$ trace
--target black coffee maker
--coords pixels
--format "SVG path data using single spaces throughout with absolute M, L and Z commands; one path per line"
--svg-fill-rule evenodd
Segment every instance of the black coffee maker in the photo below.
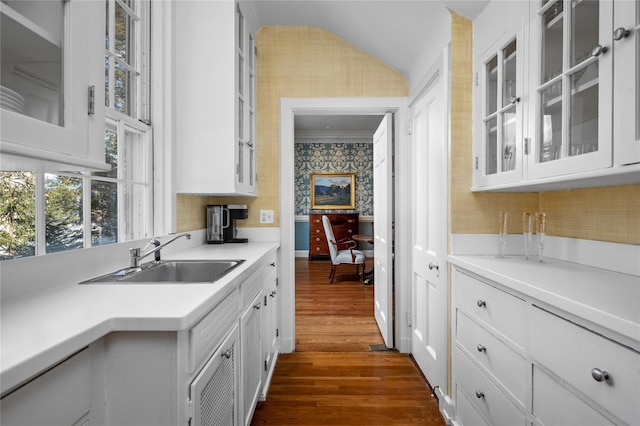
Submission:
M 247 205 L 227 205 L 226 207 L 227 223 L 226 227 L 223 227 L 223 238 L 225 243 L 248 243 L 248 238 L 238 238 L 237 235 L 236 219 L 248 219 L 248 209 Z

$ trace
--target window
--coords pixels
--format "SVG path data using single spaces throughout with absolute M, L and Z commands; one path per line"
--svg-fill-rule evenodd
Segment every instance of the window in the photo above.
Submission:
M 48 173 L 44 171 L 0 171 L 0 260 L 29 256 L 101 245 L 147 237 L 152 230 L 152 160 L 151 127 L 148 123 L 148 29 L 150 0 L 106 0 L 105 63 L 105 133 L 104 138 L 106 162 L 113 167 L 106 172 Z

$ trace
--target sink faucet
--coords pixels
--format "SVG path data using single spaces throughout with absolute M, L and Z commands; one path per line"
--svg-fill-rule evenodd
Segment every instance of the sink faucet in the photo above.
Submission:
M 161 261 L 160 250 L 177 239 L 182 237 L 186 237 L 186 239 L 191 239 L 191 233 L 185 233 L 176 236 L 170 240 L 167 241 L 161 244 L 157 239 L 153 238 L 150 240 L 144 248 L 130 248 L 130 268 L 136 268 L 140 266 L 140 261 L 150 255 L 155 253 L 155 261 Z M 141 252 L 153 244 L 154 248 L 143 254 Z

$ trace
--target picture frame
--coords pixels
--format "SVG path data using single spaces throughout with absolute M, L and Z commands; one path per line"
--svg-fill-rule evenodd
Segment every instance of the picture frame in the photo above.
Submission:
M 310 195 L 311 209 L 341 209 L 350 210 L 355 209 L 355 173 L 312 173 L 310 176 Z

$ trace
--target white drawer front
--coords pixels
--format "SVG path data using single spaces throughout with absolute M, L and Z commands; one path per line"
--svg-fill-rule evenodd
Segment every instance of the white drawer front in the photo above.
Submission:
M 456 337 L 458 344 L 465 348 L 473 358 L 488 370 L 520 403 L 523 409 L 525 405 L 526 390 L 527 362 L 523 357 L 460 311 L 457 310 Z
M 633 425 L 640 425 L 640 354 L 570 322 L 540 309 L 534 308 L 532 312 L 530 332 L 530 352 L 533 358 L 548 368 L 563 379 L 627 423 Z M 608 372 L 609 380 L 596 381 L 591 375 L 594 368 Z
M 233 289 L 235 290 L 228 296 L 192 328 L 189 332 L 190 345 L 189 364 L 189 373 L 195 372 L 193 371 L 206 360 L 221 342 L 231 328 L 237 321 L 239 313 L 239 294 L 237 289 Z
M 265 275 L 266 273 L 264 265 L 260 265 L 262 266 L 256 271 L 252 273 L 250 277 L 241 283 L 240 288 L 241 293 L 242 297 L 242 311 L 248 306 L 263 287 Z
M 470 401 L 465 392 L 461 391 L 461 387 L 456 386 L 455 400 L 456 402 L 456 417 L 460 425 L 481 426 L 490 426 L 488 422 L 481 416 Z
M 509 294 L 458 271 L 454 271 L 454 300 L 457 306 L 461 308 L 480 319 L 510 339 L 516 344 L 522 347 L 525 340 L 525 320 L 526 304 L 523 300 Z
M 534 368 L 533 375 L 533 414 L 545 425 L 583 426 L 586 425 L 612 425 L 613 423 L 608 420 L 582 400 L 561 386 L 538 368 Z
M 465 392 L 475 408 L 493 425 L 505 425 L 509 426 L 522 425 L 526 423 L 525 415 L 513 404 L 509 400 L 480 370 L 476 368 L 458 348 L 454 348 L 454 380 L 456 384 L 456 392 L 461 392 L 460 386 L 464 392 Z

